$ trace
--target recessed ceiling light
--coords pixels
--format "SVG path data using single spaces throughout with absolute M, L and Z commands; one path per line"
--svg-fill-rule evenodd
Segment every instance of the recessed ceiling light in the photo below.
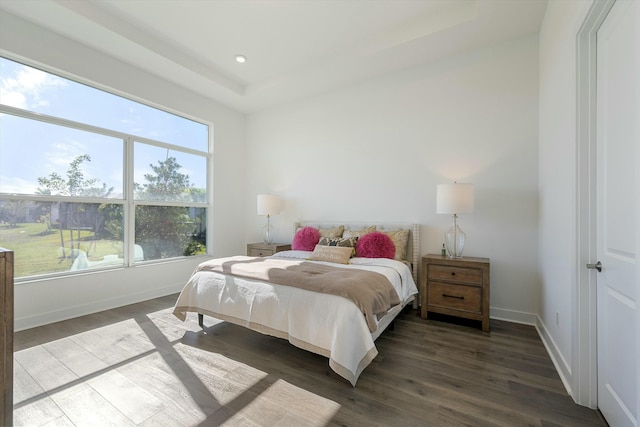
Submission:
M 244 55 L 238 54 L 234 56 L 236 57 L 235 58 L 236 62 L 240 63 L 244 63 L 248 60 L 247 59 Z

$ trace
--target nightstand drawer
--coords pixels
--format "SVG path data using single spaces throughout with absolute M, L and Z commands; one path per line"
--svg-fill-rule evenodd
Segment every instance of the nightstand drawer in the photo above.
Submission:
M 428 292 L 428 306 L 441 307 L 451 309 L 459 310 L 472 313 L 482 313 L 482 288 L 474 286 L 456 285 L 437 282 L 430 282 Z
M 250 256 L 261 257 L 270 256 L 274 254 L 274 250 L 264 249 L 250 248 L 249 251 L 248 255 Z
M 268 244 L 262 243 L 251 243 L 247 245 L 247 255 L 255 257 L 264 257 L 271 256 L 279 252 L 291 250 L 291 244 L 277 243 Z
M 480 269 L 464 267 L 459 267 L 440 265 L 430 265 L 428 272 L 428 280 L 436 280 L 453 281 L 461 283 L 466 283 L 480 285 L 483 283 L 483 271 Z

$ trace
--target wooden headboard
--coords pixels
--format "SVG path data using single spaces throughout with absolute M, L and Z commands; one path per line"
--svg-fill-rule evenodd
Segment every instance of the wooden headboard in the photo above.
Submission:
M 418 274 L 419 260 L 421 255 L 420 251 L 419 224 L 403 223 L 373 223 L 351 222 L 325 221 L 303 221 L 294 222 L 293 234 L 301 227 L 310 226 L 318 228 L 333 228 L 342 225 L 345 229 L 358 230 L 374 225 L 377 231 L 391 231 L 409 229 L 409 236 L 407 246 L 407 259 L 411 264 L 412 275 L 417 286 L 418 284 Z

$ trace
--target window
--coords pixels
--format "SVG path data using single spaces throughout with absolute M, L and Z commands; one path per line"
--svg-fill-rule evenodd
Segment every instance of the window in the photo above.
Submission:
M 0 246 L 14 250 L 16 278 L 75 272 L 88 269 L 129 266 L 144 261 L 166 259 L 207 253 L 207 219 L 210 208 L 208 171 L 211 158 L 209 126 L 40 70 L 0 57 Z

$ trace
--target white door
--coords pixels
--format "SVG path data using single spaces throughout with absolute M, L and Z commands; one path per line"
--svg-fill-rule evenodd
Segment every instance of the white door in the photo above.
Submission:
M 633 0 L 617 0 L 597 33 L 597 255 L 603 270 L 597 274 L 598 407 L 612 427 L 638 426 L 639 397 L 637 384 L 640 355 L 637 346 L 639 330 L 637 321 L 640 286 L 636 265 L 639 261 L 639 250 L 636 237 L 640 221 L 637 209 L 638 190 L 636 152 L 639 140 L 636 123 L 640 122 L 640 107 L 637 97 L 640 74 L 640 2 Z

